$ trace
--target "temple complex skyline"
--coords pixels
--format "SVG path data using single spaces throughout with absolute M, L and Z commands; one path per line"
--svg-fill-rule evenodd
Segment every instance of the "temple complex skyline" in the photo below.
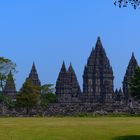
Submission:
M 130 102 L 128 101 L 132 101 L 131 93 L 129 84 L 135 73 L 136 68 L 140 67 L 139 66 L 133 52 L 126 69 L 126 70 L 123 81 L 121 86 L 115 90 L 114 85 L 114 75 L 112 67 L 110 63 L 110 61 L 102 44 L 100 37 L 97 37 L 97 40 L 95 46 L 92 50 L 87 60 L 87 62 L 84 68 L 83 74 L 82 79 L 83 77 L 83 84 L 82 88 L 80 88 L 75 71 L 71 63 L 70 64 L 68 68 L 66 68 L 64 60 L 63 62 L 59 73 L 55 85 L 54 83 L 55 89 L 55 93 L 57 98 L 57 102 L 61 104 L 62 103 L 93 103 L 106 104 L 111 105 L 118 102 L 120 105 L 121 103 L 126 104 Z M 40 89 L 42 84 L 34 62 L 33 62 L 31 70 L 24 83 L 20 91 L 22 91 L 25 83 L 30 82 L 32 86 L 36 88 L 39 94 L 41 94 L 41 90 Z M 16 90 L 16 84 L 15 84 L 13 75 L 10 70 L 10 72 L 6 81 L 6 84 L 4 88 L 3 93 L 8 96 L 13 100 L 16 100 L 16 95 L 18 92 L 18 90 Z
M 88 0 L 90 1 L 72 0 L 68 2 L 64 0 L 57 1 L 49 0 L 35 1 L 31 0 L 17 1 L 0 1 L 0 16 L 1 20 L 0 25 L 0 43 L 1 51 L 0 55 L 10 59 L 17 64 L 17 72 L 15 76 L 17 87 L 19 89 L 30 71 L 33 61 L 35 62 L 42 84 L 49 83 L 55 84 L 60 68 L 64 60 L 67 67 L 72 63 L 74 69 L 81 88 L 82 88 L 83 82 L 82 77 L 87 58 L 92 49 L 95 45 L 97 36 L 101 36 L 102 44 L 105 49 L 114 73 L 114 86 L 118 88 L 121 86 L 126 70 L 126 68 L 133 52 L 139 64 L 140 61 L 140 40 L 139 38 L 140 34 L 139 30 L 140 18 L 140 11 L 129 7 L 120 9 L 120 8 L 114 6 L 113 1 L 97 1 Z
M 113 75 L 112 79 L 113 77 L 114 83 L 113 81 L 114 89 L 115 90 L 120 88 L 125 90 L 124 88 L 125 84 L 125 80 L 127 83 L 127 79 L 125 78 L 129 77 L 129 74 L 132 75 L 134 74 L 134 71 L 131 71 L 131 69 L 133 70 L 138 67 L 138 61 L 136 60 L 134 52 L 132 52 L 129 61 L 128 59 L 128 64 L 126 66 L 126 70 L 123 76 L 122 77 L 122 82 L 119 82 L 119 86 L 115 84 L 116 78 L 115 74 L 113 74 Z M 40 74 L 41 73 L 37 72 L 39 68 L 38 67 L 35 63 L 35 61 L 33 61 L 31 65 L 32 65 L 31 69 L 32 70 L 28 69 L 29 70 L 27 74 L 26 74 L 22 83 L 27 79 L 29 78 L 30 79 L 34 79 L 35 76 L 35 79 L 37 75 L 37 83 L 36 82 L 36 80 L 33 80 L 37 85 L 41 85 L 42 82 L 42 85 L 47 83 L 48 84 L 54 84 L 55 87 L 56 81 L 53 82 L 55 83 L 52 83 L 46 79 L 46 81 L 45 82 L 41 80 L 40 75 Z M 84 90 L 82 87 L 83 87 L 84 81 L 80 81 L 77 77 L 78 74 L 77 73 L 73 68 L 73 64 L 70 60 L 68 70 L 69 74 L 70 72 L 74 74 L 74 76 L 75 74 L 74 79 L 75 77 L 78 83 L 78 86 L 80 86 L 79 92 L 81 90 L 85 91 Z M 97 47 L 98 42 L 100 45 L 100 42 L 102 47 L 102 43 L 100 41 L 100 37 L 97 37 L 97 41 L 95 47 L 90 48 L 92 49 L 89 59 L 88 57 L 88 63 L 92 63 L 92 62 L 90 62 L 90 56 L 92 60 L 93 61 L 92 54 L 94 50 L 94 48 L 98 48 Z M 18 80 L 16 80 L 17 76 L 18 75 L 16 74 L 21 72 L 18 72 L 14 73 L 15 84 L 18 91 L 20 89 L 22 85 L 21 83 L 21 86 L 17 86 L 19 85 L 16 81 Z M 63 69 L 66 69 L 68 62 L 67 63 L 64 59 L 62 62 L 63 62 L 62 68 L 61 68 L 63 72 Z M 83 72 L 84 74 L 86 69 L 86 64 L 85 66 L 85 70 L 83 66 Z M 113 67 L 111 65 L 111 69 L 112 73 L 114 73 L 113 71 Z M 111 61 L 109 60 L 108 59 L 107 57 L 107 60 L 108 61 Z M 59 75 L 59 70 L 57 74 Z M 81 77 L 83 77 L 83 73 L 82 75 Z M 56 79 L 57 81 L 57 77 L 56 75 Z M 97 59 L 95 58 L 94 58 L 95 60 Z M 104 50 L 105 52 L 105 47 Z M 29 72 L 29 77 L 28 75 Z M 38 80 L 39 78 L 39 82 Z M 37 67 L 37 70 L 36 68 Z M 129 78 L 128 79 L 129 81 Z

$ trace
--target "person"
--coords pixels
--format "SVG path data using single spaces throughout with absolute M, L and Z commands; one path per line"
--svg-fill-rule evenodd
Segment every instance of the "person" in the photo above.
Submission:
M 130 113 L 133 113 L 133 105 L 132 100 L 129 100 L 129 105 Z

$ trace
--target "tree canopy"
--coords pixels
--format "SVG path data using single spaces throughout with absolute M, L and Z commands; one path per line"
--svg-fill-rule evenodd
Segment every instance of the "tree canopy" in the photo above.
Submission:
M 2 57 L 0 57 L 0 91 L 3 91 L 7 77 L 10 71 L 13 72 L 15 72 L 16 64 L 14 63 L 9 59 Z
M 41 89 L 40 103 L 41 107 L 46 108 L 50 102 L 51 103 L 52 103 L 56 101 L 56 94 L 55 96 L 54 91 L 53 84 L 46 84 L 42 86 Z
M 41 88 L 41 93 L 43 94 L 52 93 L 56 92 L 54 90 L 56 89 L 53 88 L 53 84 L 44 84 L 46 85 L 42 85 Z
M 135 74 L 130 83 L 131 95 L 131 96 L 135 98 L 135 99 L 140 101 L 140 67 L 139 67 L 135 70 Z
M 33 86 L 31 81 L 30 80 L 26 80 L 24 84 L 23 85 L 23 86 L 17 96 L 17 104 L 18 106 L 26 109 L 26 113 L 29 114 L 30 112 L 29 113 L 30 109 L 31 109 L 37 105 L 38 101 L 39 97 L 38 99 L 39 95 L 38 92 L 34 86 Z
M 2 105 L 9 107 L 12 101 L 11 100 L 8 96 L 5 96 L 2 92 L 0 95 L 0 104 L 4 104 Z
M 135 10 L 136 9 L 138 8 L 140 4 L 140 0 L 115 0 L 114 5 L 116 5 L 117 7 L 117 4 L 120 8 L 123 7 L 127 7 L 129 5 L 133 6 Z

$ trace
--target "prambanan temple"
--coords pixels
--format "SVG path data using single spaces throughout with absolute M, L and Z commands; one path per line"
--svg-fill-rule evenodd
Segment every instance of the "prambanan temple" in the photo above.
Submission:
M 64 62 L 63 63 L 57 79 L 55 89 L 56 87 L 56 93 L 57 99 L 56 103 L 51 103 L 48 109 L 48 112 L 54 113 L 61 112 L 69 113 L 76 112 L 91 112 L 103 109 L 109 111 L 117 109 L 117 112 L 119 109 L 124 110 L 129 106 L 130 102 L 134 102 L 133 98 L 130 95 L 130 90 L 129 83 L 135 73 L 135 70 L 138 66 L 137 60 L 136 60 L 133 52 L 132 55 L 127 67 L 126 72 L 124 76 L 124 80 L 122 82 L 122 87 L 119 89 L 115 89 L 114 91 L 114 79 L 113 70 L 109 60 L 103 47 L 100 37 L 98 37 L 95 46 L 92 50 L 87 60 L 87 63 L 84 68 L 83 75 L 83 89 L 80 89 L 80 87 L 73 67 L 71 63 L 68 69 L 67 69 Z M 13 99 L 15 99 L 16 95 L 16 90 L 13 78 L 11 72 L 10 72 L 8 77 L 4 91 L 5 94 L 9 96 Z M 26 79 L 30 79 L 35 86 L 41 86 L 41 83 L 38 76 L 36 68 L 34 62 L 30 73 L 28 78 Z

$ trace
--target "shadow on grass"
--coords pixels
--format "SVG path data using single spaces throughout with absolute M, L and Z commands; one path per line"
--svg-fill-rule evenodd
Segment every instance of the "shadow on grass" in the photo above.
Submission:
M 130 135 L 126 136 L 119 136 L 112 139 L 113 140 L 140 140 L 140 135 Z

